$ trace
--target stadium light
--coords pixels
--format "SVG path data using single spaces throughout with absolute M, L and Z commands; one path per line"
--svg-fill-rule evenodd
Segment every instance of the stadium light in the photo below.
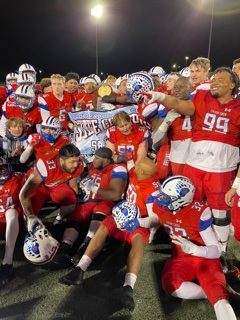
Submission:
M 213 25 L 214 11 L 214 0 L 210 0 L 211 2 L 211 17 L 210 24 L 209 35 L 208 50 L 207 58 L 210 59 L 211 53 L 212 36 Z
M 185 64 L 187 68 L 189 57 L 190 56 L 185 56 Z
M 103 7 L 101 5 L 97 5 L 97 6 L 91 9 L 91 16 L 95 17 L 95 28 L 96 26 L 95 33 L 95 45 L 96 51 L 95 49 L 96 65 L 96 75 L 98 75 L 98 59 L 99 61 L 98 52 L 98 19 L 102 17 L 103 13 Z

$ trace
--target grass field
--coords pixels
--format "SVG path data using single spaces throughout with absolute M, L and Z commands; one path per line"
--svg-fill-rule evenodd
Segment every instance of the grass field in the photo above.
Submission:
M 14 264 L 16 272 L 16 279 L 0 292 L 0 319 L 17 320 L 58 320 L 62 319 L 81 320 L 103 320 L 107 319 L 118 320 L 164 320 L 203 320 L 216 319 L 212 306 L 205 300 L 192 301 L 169 298 L 164 295 L 160 283 L 160 276 L 164 261 L 170 256 L 170 247 L 163 238 L 145 248 L 145 253 L 141 271 L 135 286 L 134 295 L 136 305 L 135 310 L 131 313 L 125 310 L 121 310 L 114 299 L 114 289 L 122 285 L 126 269 L 125 264 L 128 251 L 128 246 L 117 243 L 110 243 L 85 275 L 85 284 L 83 288 L 65 286 L 58 283 L 58 278 L 66 273 L 66 270 L 52 271 L 30 264 L 22 254 L 22 236 L 17 245 Z M 231 242 L 229 253 L 231 259 L 236 259 L 238 252 L 235 242 Z M 234 309 L 240 320 L 240 306 Z M 1 241 L 0 249 L 3 256 L 4 245 Z

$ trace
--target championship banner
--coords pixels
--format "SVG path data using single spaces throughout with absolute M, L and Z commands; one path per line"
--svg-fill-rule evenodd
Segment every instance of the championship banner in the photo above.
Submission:
M 74 129 L 72 138 L 72 142 L 78 147 L 87 164 L 93 161 L 93 156 L 96 150 L 101 147 L 105 145 L 106 141 L 106 130 L 113 125 L 112 119 L 115 114 L 121 111 L 127 112 L 130 116 L 133 123 L 140 123 L 139 119 L 136 105 L 128 106 L 105 112 L 97 111 L 86 111 L 70 112 L 69 115 L 70 120 L 74 125 Z

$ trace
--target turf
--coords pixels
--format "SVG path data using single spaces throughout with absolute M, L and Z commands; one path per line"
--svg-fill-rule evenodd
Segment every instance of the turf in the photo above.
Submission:
M 68 287 L 58 283 L 59 277 L 65 274 L 69 270 L 50 271 L 44 268 L 30 264 L 22 254 L 22 234 L 18 239 L 14 262 L 16 276 L 15 280 L 8 284 L 0 293 L 0 319 L 17 320 L 58 320 L 62 319 L 83 320 L 104 320 L 108 319 L 117 320 L 161 320 L 165 319 L 170 320 L 204 320 L 215 319 L 215 315 L 212 307 L 208 301 L 203 300 L 193 301 L 170 298 L 165 295 L 161 287 L 160 276 L 164 262 L 170 255 L 170 247 L 161 231 L 154 243 L 146 247 L 142 267 L 134 291 L 134 297 L 136 306 L 133 312 L 121 309 L 114 298 L 114 290 L 122 285 L 126 268 L 125 264 L 129 248 L 116 242 L 109 242 L 104 251 L 95 261 L 85 275 L 85 283 L 83 288 L 75 287 Z M 239 251 L 235 241 L 230 241 L 230 259 L 236 259 Z M 240 312 L 238 306 L 233 308 L 240 320 Z M 4 242 L 0 242 L 0 249 L 3 256 Z M 46 224 L 51 220 L 46 219 Z

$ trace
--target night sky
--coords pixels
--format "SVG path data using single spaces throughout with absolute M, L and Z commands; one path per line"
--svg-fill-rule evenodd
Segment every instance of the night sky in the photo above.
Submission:
M 172 63 L 177 63 L 181 68 L 185 66 L 185 56 L 189 56 L 191 60 L 199 56 L 207 56 L 211 16 L 203 11 L 211 11 L 211 0 L 99 0 L 104 8 L 104 15 L 98 23 L 99 65 L 99 71 L 119 76 L 128 73 L 141 70 L 147 70 L 151 67 L 161 65 L 166 71 L 170 71 Z M 0 80 L 3 80 L 8 72 L 16 71 L 21 63 L 30 63 L 38 70 L 42 70 L 42 76 L 48 76 L 54 73 L 64 74 L 70 71 L 78 72 L 81 77 L 95 72 L 95 18 L 90 16 L 90 9 L 98 2 L 89 0 L 19 0 L 15 1 L 0 0 L 0 9 L 1 38 L 0 45 L 1 52 L 0 67 Z M 240 20 L 240 0 L 214 0 L 214 14 L 212 34 L 211 59 L 213 68 L 223 65 L 232 65 L 233 60 L 240 57 L 240 44 L 239 40 Z M 195 8 L 198 3 L 203 10 Z

